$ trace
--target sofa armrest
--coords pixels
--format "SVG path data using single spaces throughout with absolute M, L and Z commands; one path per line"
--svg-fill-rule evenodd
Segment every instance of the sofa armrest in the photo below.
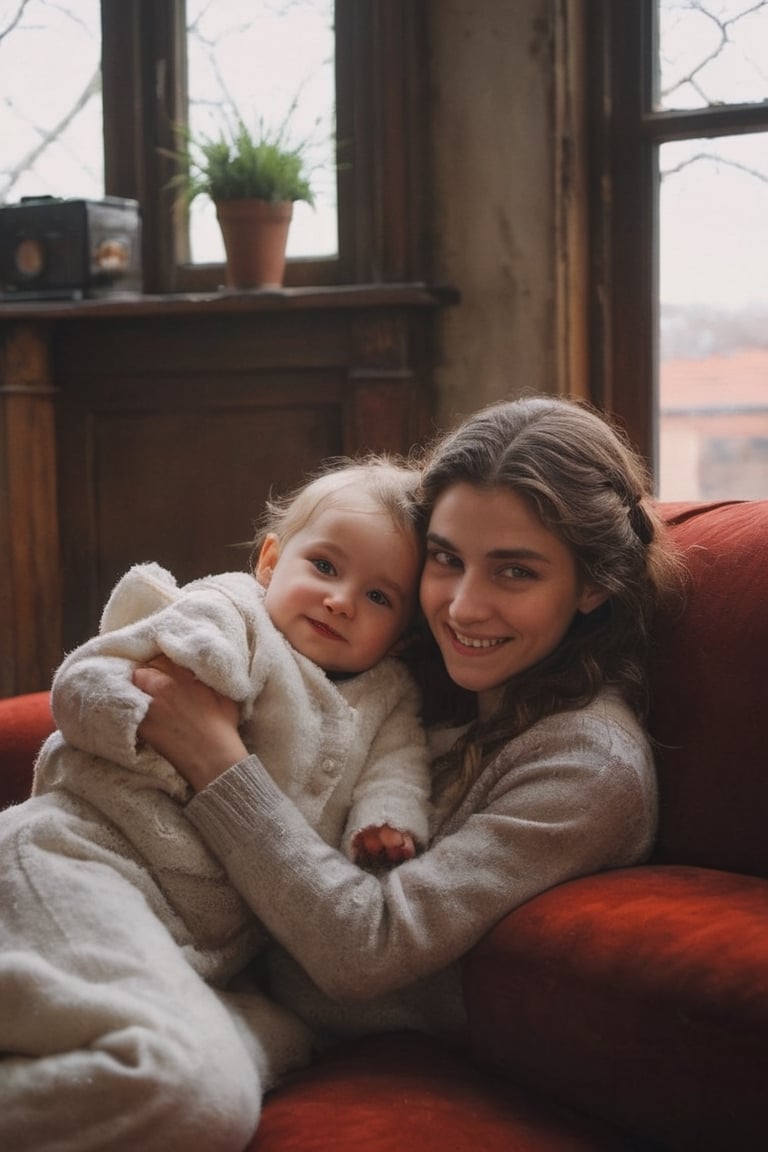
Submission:
M 35 758 L 43 741 L 54 729 L 48 691 L 0 699 L 0 809 L 23 800 L 29 795 L 32 783 L 32 772 Z
M 499 924 L 468 958 L 465 973 L 472 1050 L 475 1058 L 576 1106 L 680 1152 L 717 1152 L 761 1146 L 765 1132 L 765 1093 L 768 1082 L 768 880 L 692 867 L 644 866 L 581 879 L 552 890 L 515 911 Z

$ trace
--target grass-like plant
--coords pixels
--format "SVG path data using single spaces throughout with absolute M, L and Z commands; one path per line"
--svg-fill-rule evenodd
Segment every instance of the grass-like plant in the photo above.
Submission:
M 253 134 L 242 120 L 238 120 L 233 130 L 221 132 L 217 138 L 193 138 L 187 131 L 183 131 L 184 149 L 172 155 L 180 165 L 180 171 L 171 183 L 183 193 L 189 203 L 199 195 L 207 195 L 213 202 L 255 198 L 271 202 L 304 201 L 313 206 L 314 198 L 306 166 L 305 148 L 301 145 L 288 145 L 283 130 L 270 132 L 260 123 L 258 133 Z

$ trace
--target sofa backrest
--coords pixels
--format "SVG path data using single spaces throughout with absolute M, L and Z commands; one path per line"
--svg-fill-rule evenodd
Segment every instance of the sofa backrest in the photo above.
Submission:
M 43 741 L 54 729 L 54 722 L 50 710 L 48 692 L 39 692 L 31 694 L 0 699 L 0 810 L 10 804 L 22 802 L 30 793 L 33 763 Z
M 686 609 L 678 621 L 659 623 L 651 669 L 652 708 L 650 726 L 656 745 L 661 795 L 660 831 L 654 859 L 658 862 L 691 864 L 768 877 L 768 511 L 768 500 L 762 501 L 659 505 L 677 544 L 684 550 L 691 578 Z

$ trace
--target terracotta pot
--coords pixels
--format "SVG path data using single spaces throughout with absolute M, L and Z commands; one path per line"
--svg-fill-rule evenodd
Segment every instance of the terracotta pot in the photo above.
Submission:
M 254 288 L 281 287 L 284 277 L 287 239 L 293 212 L 293 202 L 271 202 L 253 199 L 219 201 L 216 205 L 217 218 L 221 228 L 226 254 L 226 285 L 235 288 Z

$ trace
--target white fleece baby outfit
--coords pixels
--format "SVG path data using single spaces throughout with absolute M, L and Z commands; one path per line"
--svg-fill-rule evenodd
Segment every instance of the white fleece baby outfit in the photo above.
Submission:
M 348 850 L 357 830 L 382 823 L 410 831 L 421 846 L 427 841 L 429 780 L 417 689 L 399 661 L 389 658 L 359 676 L 333 683 L 317 666 L 294 651 L 269 620 L 258 581 L 246 573 L 218 574 L 179 588 L 170 574 L 155 564 L 134 567 L 118 584 L 104 611 L 100 634 L 66 657 L 54 679 L 52 701 L 58 729 L 44 744 L 36 765 L 33 797 L 0 814 L 0 1143 L 33 1132 L 35 1152 L 108 1152 L 203 1147 L 209 1152 L 241 1148 L 258 1120 L 261 1094 L 281 1073 L 310 1059 L 310 1034 L 291 1014 L 263 999 L 219 990 L 257 952 L 267 937 L 184 812 L 191 790 L 169 763 L 141 744 L 136 734 L 150 701 L 130 680 L 134 667 L 161 652 L 240 704 L 242 739 L 325 841 Z M 171 1135 L 155 1108 L 180 1113 Z M 210 1061 L 199 1067 L 201 1036 L 210 1047 Z M 218 1135 L 210 1136 L 213 1111 Z
M 137 733 L 151 699 L 131 682 L 134 666 L 162 653 L 241 706 L 241 734 L 248 750 L 257 753 L 281 791 L 291 799 L 323 840 L 350 853 L 354 834 L 369 826 L 386 824 L 410 832 L 422 847 L 428 835 L 429 778 L 417 689 L 401 663 L 389 657 L 367 672 L 335 683 L 315 664 L 294 650 L 272 623 L 263 604 L 263 589 L 249 573 L 226 573 L 197 580 L 180 590 L 170 573 L 154 563 L 133 567 L 118 583 L 105 608 L 99 634 L 67 656 L 53 679 L 52 705 L 58 730 L 43 746 L 35 770 L 34 793 L 63 792 L 96 808 L 110 825 L 124 835 L 182 924 L 176 930 L 194 968 L 207 979 L 219 983 L 251 958 L 254 948 L 254 919 L 229 884 L 224 871 L 184 815 L 183 806 L 192 796 L 190 787 L 168 762 L 140 742 Z

